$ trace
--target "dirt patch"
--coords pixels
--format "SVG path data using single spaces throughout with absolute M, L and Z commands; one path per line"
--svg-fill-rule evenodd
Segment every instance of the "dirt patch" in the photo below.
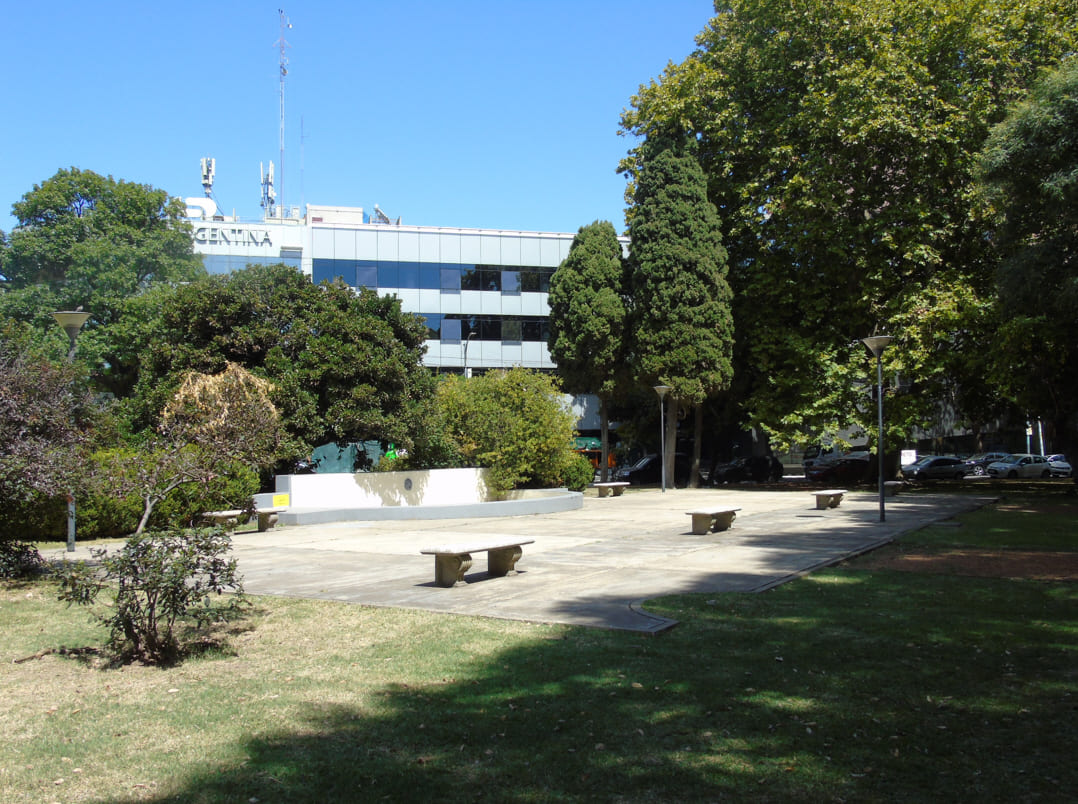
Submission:
M 852 568 L 874 570 L 881 569 L 978 577 L 988 577 L 1053 581 L 1078 581 L 1078 553 L 1062 552 L 960 549 L 937 551 L 907 551 L 891 544 L 852 560 L 846 565 Z

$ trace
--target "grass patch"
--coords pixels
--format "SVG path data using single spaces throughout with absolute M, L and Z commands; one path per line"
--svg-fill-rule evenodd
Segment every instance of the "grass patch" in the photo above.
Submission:
M 62 607 L 47 583 L 0 586 L 0 786 L 4 801 L 190 802 L 367 800 L 441 801 L 788 801 L 1061 800 L 1076 788 L 1078 590 L 1074 584 L 934 576 L 858 569 L 856 563 L 809 576 L 761 595 L 692 595 L 652 601 L 648 608 L 683 624 L 661 637 L 295 600 L 258 598 L 250 620 L 219 635 L 223 647 L 173 668 L 97 669 L 91 655 L 51 653 L 16 665 L 10 662 L 48 648 L 100 644 L 102 636 L 83 611 Z M 953 540 L 1020 525 L 1027 513 L 1004 506 L 964 516 L 962 528 L 939 528 Z
M 934 525 L 903 536 L 900 541 L 903 546 L 934 546 L 950 548 L 963 548 L 1062 551 L 1072 551 L 1076 549 L 1075 535 L 1078 530 L 1078 496 L 1056 495 L 1045 496 L 1026 493 L 1001 495 L 998 501 L 978 511 L 958 516 L 956 520 L 962 526 L 957 528 L 952 525 Z

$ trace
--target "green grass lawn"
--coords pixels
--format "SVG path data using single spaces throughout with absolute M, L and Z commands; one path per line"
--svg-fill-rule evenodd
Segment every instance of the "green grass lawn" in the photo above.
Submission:
M 1073 748 L 1078 744 L 1078 585 L 864 570 L 853 561 L 758 595 L 722 594 L 674 597 L 650 602 L 648 609 L 682 622 L 662 637 L 295 600 L 259 598 L 249 619 L 227 635 L 227 649 L 169 668 L 96 669 L 93 656 L 51 654 L 13 664 L 44 649 L 101 644 L 102 635 L 81 610 L 64 608 L 48 583 L 0 586 L 0 800 L 7 802 L 76 801 L 264 802 L 391 801 L 927 801 L 1058 801 L 1073 798 L 1078 782 Z M 1075 550 L 1075 502 L 1055 496 L 1012 500 L 963 517 L 961 527 L 929 528 L 902 540 L 910 545 Z

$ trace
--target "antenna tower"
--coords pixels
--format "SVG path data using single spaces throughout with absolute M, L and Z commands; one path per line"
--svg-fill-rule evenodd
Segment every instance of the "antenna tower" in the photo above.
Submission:
M 279 147 L 279 159 L 278 163 L 279 179 L 278 186 L 282 218 L 286 215 L 286 210 L 284 190 L 285 110 L 285 79 L 289 62 L 286 53 L 287 48 L 291 47 L 285 38 L 285 30 L 293 28 L 284 10 L 278 8 L 280 24 L 280 36 L 276 44 L 279 50 L 280 112 Z

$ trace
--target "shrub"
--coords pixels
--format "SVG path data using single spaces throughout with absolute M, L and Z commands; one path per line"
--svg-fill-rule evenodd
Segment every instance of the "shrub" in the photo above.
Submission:
M 77 499 L 78 513 L 78 539 L 93 539 L 126 537 L 135 532 L 145 507 L 141 491 L 131 477 L 137 466 L 147 463 L 147 456 L 142 452 L 131 447 L 98 451 L 93 457 L 93 468 L 84 493 Z M 218 466 L 218 472 L 201 483 L 181 485 L 171 490 L 162 501 L 154 505 L 149 527 L 159 530 L 174 530 L 198 524 L 204 511 L 243 507 L 260 488 L 260 479 L 255 469 L 238 462 Z
M 588 458 L 579 454 L 574 454 L 568 460 L 564 470 L 563 484 L 571 491 L 581 491 L 593 481 L 595 474 L 595 470 Z
M 102 590 L 108 588 L 114 590 L 114 599 L 105 614 L 95 615 L 109 630 L 108 645 L 122 661 L 140 660 L 152 664 L 171 664 L 182 656 L 185 638 L 203 633 L 211 624 L 235 617 L 246 602 L 234 558 L 226 558 L 232 541 L 222 530 L 210 529 L 136 534 L 128 539 L 123 549 L 110 555 L 106 549 L 91 550 L 96 567 L 81 561 L 67 564 L 59 571 L 60 581 L 59 598 L 69 604 L 93 605 Z M 215 602 L 225 592 L 235 592 Z
M 47 564 L 36 548 L 32 545 L 21 541 L 13 540 L 2 540 L 0 544 L 0 578 L 13 579 L 31 578 L 43 574 L 47 569 Z
M 571 444 L 575 419 L 559 389 L 556 378 L 517 367 L 506 371 L 497 371 L 467 379 L 450 376 L 439 386 L 438 400 L 448 436 L 453 440 L 459 452 L 470 465 L 488 468 L 488 483 L 494 492 L 503 492 L 513 488 L 547 487 L 561 484 Z

